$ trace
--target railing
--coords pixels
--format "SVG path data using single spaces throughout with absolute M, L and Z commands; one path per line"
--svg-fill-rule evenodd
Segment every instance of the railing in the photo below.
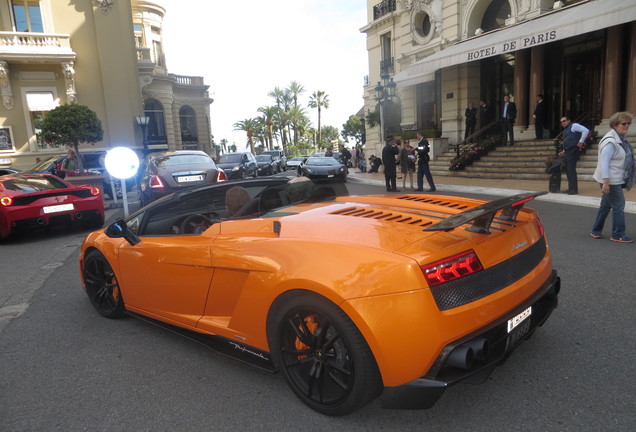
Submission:
M 66 34 L 35 33 L 27 32 L 0 32 L 0 51 L 9 51 L 14 52 L 27 51 L 31 52 L 40 50 L 44 51 L 53 49 L 57 50 L 62 49 L 70 51 L 70 35 Z
M 493 120 L 492 122 L 469 135 L 463 140 L 453 145 L 448 146 L 456 149 L 456 157 L 451 160 L 449 170 L 458 170 L 463 169 L 466 165 L 470 165 L 473 161 L 478 160 L 481 156 L 486 154 L 495 147 L 501 138 L 494 129 L 499 120 Z
M 390 13 L 394 12 L 396 9 L 396 0 L 384 0 L 378 4 L 373 7 L 373 19 L 376 20 L 381 17 Z
M 391 58 L 387 58 L 380 61 L 380 70 L 381 74 L 384 73 L 389 73 L 389 74 L 394 72 L 394 57 L 389 57 Z
M 151 62 L 152 61 L 151 57 L 151 53 L 149 48 L 138 48 L 136 49 L 137 53 L 137 58 L 138 60 Z
M 181 85 L 192 86 L 204 86 L 204 81 L 203 77 L 195 76 L 185 76 L 181 75 L 169 74 L 169 76 L 173 78 L 177 84 Z

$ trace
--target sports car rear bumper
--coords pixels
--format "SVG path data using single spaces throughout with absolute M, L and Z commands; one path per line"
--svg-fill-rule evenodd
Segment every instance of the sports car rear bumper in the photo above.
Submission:
M 497 365 L 503 363 L 520 343 L 530 337 L 536 329 L 544 323 L 558 304 L 558 295 L 560 288 L 560 279 L 554 270 L 547 282 L 529 299 L 513 311 L 479 330 L 446 346 L 442 351 L 429 371 L 425 376 L 396 387 L 385 387 L 381 398 L 383 407 L 402 409 L 418 409 L 431 408 L 447 387 L 460 381 L 483 382 Z M 531 307 L 531 314 L 510 331 L 508 330 L 510 321 L 526 312 Z

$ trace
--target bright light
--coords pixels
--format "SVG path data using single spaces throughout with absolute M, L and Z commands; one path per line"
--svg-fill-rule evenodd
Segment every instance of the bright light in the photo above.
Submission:
M 107 152 L 105 159 L 105 166 L 109 174 L 114 177 L 120 179 L 126 179 L 135 175 L 139 167 L 139 159 L 136 153 L 128 147 L 115 147 Z

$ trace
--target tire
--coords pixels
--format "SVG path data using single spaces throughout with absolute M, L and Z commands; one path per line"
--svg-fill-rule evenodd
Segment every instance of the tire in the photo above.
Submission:
M 117 278 L 107 260 L 102 253 L 97 250 L 87 253 L 82 270 L 87 294 L 94 308 L 102 315 L 108 318 L 118 318 L 124 315 L 125 311 L 124 303 L 119 286 Z
M 248 175 L 247 174 L 247 170 L 245 169 L 243 169 L 241 173 L 241 179 L 243 180 L 247 179 Z
M 268 342 L 274 362 L 281 370 L 289 386 L 299 399 L 309 407 L 320 413 L 331 416 L 339 416 L 348 414 L 360 408 L 378 396 L 382 389 L 381 377 L 374 357 L 364 338 L 353 322 L 340 308 L 323 297 L 304 291 L 295 291 L 287 294 L 275 302 L 270 311 L 267 322 Z

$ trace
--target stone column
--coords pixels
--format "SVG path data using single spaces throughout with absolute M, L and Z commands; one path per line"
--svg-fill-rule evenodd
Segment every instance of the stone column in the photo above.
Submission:
M 530 82 L 530 88 L 528 105 L 529 119 L 529 125 L 534 125 L 535 123 L 533 115 L 536 104 L 536 95 L 540 93 L 544 94 L 544 45 L 532 47 L 531 50 Z
M 602 115 L 603 119 L 607 119 L 621 108 L 619 104 L 621 87 L 620 76 L 620 48 L 622 44 L 620 27 L 615 26 L 608 29 L 607 33 L 606 50 L 606 58 L 604 74 L 603 93 L 603 104 Z
M 528 126 L 528 98 L 527 94 L 529 81 L 529 70 L 528 66 L 529 60 L 529 55 L 530 51 L 527 48 L 526 50 L 515 51 L 514 85 L 514 101 L 517 108 L 517 115 L 515 125 L 515 133 L 525 131 Z
M 2 103 L 7 110 L 13 109 L 14 105 L 14 98 L 12 93 L 10 75 L 8 63 L 6 61 L 0 60 L 0 95 L 2 99 Z
M 628 70 L 627 95 L 627 103 L 626 110 L 633 114 L 636 114 L 636 22 L 632 22 L 630 26 L 630 50 L 629 59 L 627 65 Z

